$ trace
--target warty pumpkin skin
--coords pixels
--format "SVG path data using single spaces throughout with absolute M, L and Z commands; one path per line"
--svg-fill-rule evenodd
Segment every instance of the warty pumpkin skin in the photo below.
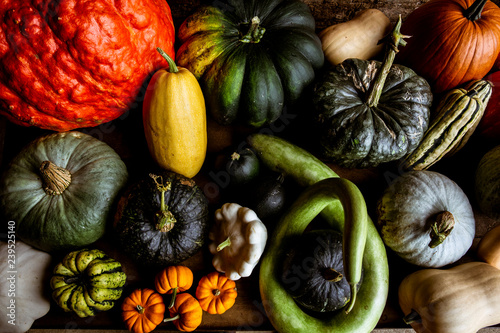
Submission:
M 208 234 L 209 223 L 208 201 L 201 190 L 193 180 L 172 172 L 164 171 L 142 177 L 128 187 L 119 200 L 114 223 L 114 232 L 123 251 L 139 264 L 144 266 L 161 267 L 177 264 L 195 254 L 204 244 Z
M 426 78 L 435 93 L 440 93 L 452 89 L 473 79 L 481 79 L 491 70 L 500 51 L 500 8 L 490 0 L 432 0 L 423 4 L 408 15 L 403 24 L 401 30 L 403 34 L 411 36 L 408 40 L 407 44 L 398 54 L 397 61 L 411 68 L 418 74 Z
M 418 333 L 475 333 L 484 327 L 500 324 L 500 300 L 498 296 L 500 292 L 500 270 L 486 263 L 480 262 L 468 262 L 449 269 L 425 269 L 419 270 L 405 277 L 399 287 L 398 295 L 400 307 L 405 315 L 404 319 Z
M 144 0 L 106 1 L 102 0 L 90 1 L 79 0 L 57 1 L 40 0 L 30 1 L 4 0 L 0 6 L 0 15 L 3 19 L 0 34 L 0 113 L 16 124 L 27 126 L 35 126 L 56 131 L 65 131 L 77 128 L 92 127 L 119 117 L 139 102 L 142 87 L 147 78 L 158 69 L 168 65 L 151 45 L 161 45 L 173 58 L 175 33 L 170 10 L 167 1 Z
M 107 144 L 89 135 L 75 131 L 70 132 L 56 133 L 43 136 L 29 143 L 10 163 L 0 179 L 0 211 L 7 219 L 16 221 L 16 231 L 18 238 L 35 247 L 48 252 L 73 249 L 85 246 L 94 242 L 104 235 L 107 223 L 120 190 L 125 186 L 128 176 L 128 172 L 126 166 L 117 153 Z
M 297 0 L 250 1 L 245 0 L 219 0 L 212 6 L 203 6 L 199 8 L 183 22 L 178 31 L 178 38 L 181 43 L 176 55 L 177 64 L 190 70 L 200 81 L 206 100 L 208 111 L 218 123 L 225 125 L 233 123 L 239 123 L 256 127 L 275 121 L 281 114 L 284 106 L 297 101 L 303 91 L 314 79 L 315 71 L 324 64 L 324 56 L 319 39 L 315 32 L 315 22 L 310 10 L 306 4 Z

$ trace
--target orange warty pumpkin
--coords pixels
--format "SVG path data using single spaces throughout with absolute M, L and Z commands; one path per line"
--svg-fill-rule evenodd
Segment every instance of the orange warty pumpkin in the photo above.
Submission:
M 401 48 L 396 61 L 411 68 L 418 74 L 426 79 L 432 87 L 434 93 L 439 93 L 449 90 L 474 79 L 482 79 L 492 68 L 500 51 L 500 8 L 490 0 L 430 0 L 410 13 L 402 25 L 401 32 L 412 37 L 407 39 L 407 45 Z
M 167 63 L 154 47 L 160 45 L 173 58 L 175 34 L 170 8 L 167 1 L 143 0 L 128 0 L 116 1 L 96 0 L 92 1 L 76 0 L 55 1 L 43 0 L 28 1 L 2 0 L 0 7 L 2 22 L 0 30 L 0 113 L 16 124 L 32 126 L 58 131 L 65 131 L 77 128 L 92 127 L 117 118 L 140 103 L 142 96 L 141 90 L 150 74 L 161 68 L 166 67 Z
M 143 289 L 135 289 L 129 296 L 125 298 L 122 304 L 122 318 L 129 330 L 135 333 L 148 333 L 155 329 L 164 320 L 165 306 L 162 297 L 152 289 L 147 288 Z
M 203 310 L 211 314 L 221 314 L 223 313 L 234 305 L 237 295 L 237 290 L 235 282 L 227 278 L 224 274 L 217 272 L 212 272 L 200 279 L 196 292 L 196 296 Z
M 187 293 L 183 293 L 178 295 L 177 296 L 173 307 L 169 309 L 170 314 L 170 318 L 163 319 L 165 322 L 172 321 L 178 330 L 185 332 L 189 332 L 193 331 L 200 325 L 202 321 L 203 311 L 198 300 L 191 295 Z
M 179 293 L 188 290 L 192 286 L 193 282 L 193 274 L 190 268 L 180 265 L 175 266 L 169 266 L 165 268 L 156 275 L 155 280 L 155 285 L 156 291 L 162 294 L 172 294 L 171 301 L 169 308 L 173 306 L 177 293 Z

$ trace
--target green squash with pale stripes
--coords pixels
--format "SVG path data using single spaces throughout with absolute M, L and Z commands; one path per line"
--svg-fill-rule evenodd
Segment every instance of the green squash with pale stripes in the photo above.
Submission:
M 66 312 L 74 312 L 80 317 L 94 316 L 97 312 L 110 310 L 121 296 L 123 287 L 126 281 L 126 275 L 123 271 L 120 263 L 114 259 L 107 256 L 103 251 L 96 249 L 90 250 L 84 249 L 71 252 L 65 256 L 61 262 L 54 269 L 50 283 L 53 291 L 52 296 L 55 302 Z
M 475 80 L 469 82 L 465 86 L 451 90 L 441 99 L 430 122 L 428 130 L 426 131 L 422 140 L 415 150 L 409 154 L 402 160 L 401 165 L 403 170 L 423 170 L 427 169 L 443 158 L 453 155 L 465 145 L 480 121 L 485 111 L 488 102 L 492 93 L 492 85 L 489 81 L 483 80 Z

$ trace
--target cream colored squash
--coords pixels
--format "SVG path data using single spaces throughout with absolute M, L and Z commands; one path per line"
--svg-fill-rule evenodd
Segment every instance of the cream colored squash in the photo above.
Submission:
M 377 43 L 381 39 L 391 31 L 392 26 L 389 18 L 381 11 L 377 9 L 365 9 L 357 13 L 351 20 L 330 26 L 321 31 L 319 35 L 322 44 L 322 48 L 325 55 L 325 59 L 332 64 L 336 65 L 349 58 L 356 58 L 366 60 L 376 57 L 383 49 L 383 43 Z

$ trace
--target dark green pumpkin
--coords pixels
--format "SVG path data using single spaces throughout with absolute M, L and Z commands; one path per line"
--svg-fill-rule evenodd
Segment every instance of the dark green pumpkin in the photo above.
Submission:
M 313 100 L 315 108 L 314 120 L 318 128 L 321 151 L 325 159 L 350 168 L 359 168 L 374 167 L 382 163 L 398 160 L 415 149 L 421 140 L 428 126 L 433 97 L 429 84 L 409 68 L 393 63 L 395 50 L 402 41 L 399 32 L 400 23 L 395 26 L 392 34 L 398 43 L 388 46 L 384 62 L 370 60 L 348 59 L 335 67 L 328 69 L 314 86 Z
M 84 249 L 68 253 L 54 269 L 50 283 L 52 290 L 52 296 L 55 302 L 66 312 L 74 312 L 80 317 L 95 316 L 98 312 L 110 310 L 121 296 L 127 277 L 123 271 L 121 263 L 112 258 L 108 257 L 103 251 L 96 249 Z
M 210 6 L 202 6 L 186 19 L 179 28 L 178 35 L 181 45 L 176 55 L 176 64 L 188 68 L 199 79 L 205 96 L 208 110 L 218 123 L 225 125 L 237 122 L 257 127 L 275 121 L 281 114 L 285 105 L 296 101 L 304 90 L 314 79 L 315 71 L 324 64 L 324 56 L 321 46 L 321 42 L 315 32 L 315 21 L 308 6 L 300 0 L 221 0 Z
M 342 250 L 342 234 L 334 230 L 315 230 L 304 233 L 295 243 L 295 247 L 289 251 L 285 260 L 282 278 L 282 283 L 289 294 L 301 305 L 306 309 L 317 312 L 331 312 L 344 307 L 350 298 L 350 287 L 344 276 L 344 270 Z
M 109 145 L 89 135 L 75 131 L 45 135 L 29 143 L 10 163 L 0 181 L 0 209 L 6 221 L 11 220 L 16 221 L 16 236 L 25 242 L 37 248 L 48 252 L 75 249 L 89 245 L 103 236 L 113 207 L 120 191 L 125 185 L 128 175 L 127 169 L 120 157 Z
M 195 184 L 194 180 L 172 172 L 163 171 L 153 175 L 148 175 L 139 180 L 128 188 L 120 199 L 115 217 L 114 229 L 120 245 L 124 252 L 141 265 L 160 267 L 176 264 L 194 255 L 204 245 L 208 232 L 208 222 L 209 216 L 207 199 L 199 187 Z

